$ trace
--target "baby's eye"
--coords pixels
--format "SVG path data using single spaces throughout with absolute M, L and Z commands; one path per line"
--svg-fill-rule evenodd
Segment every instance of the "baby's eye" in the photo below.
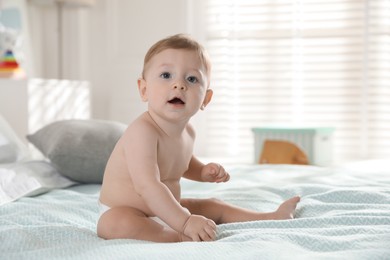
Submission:
M 190 76 L 186 79 L 191 83 L 197 83 L 198 81 L 198 79 L 194 76 Z
M 172 76 L 171 75 L 169 72 L 165 72 L 161 74 L 160 77 L 164 79 L 168 79 Z

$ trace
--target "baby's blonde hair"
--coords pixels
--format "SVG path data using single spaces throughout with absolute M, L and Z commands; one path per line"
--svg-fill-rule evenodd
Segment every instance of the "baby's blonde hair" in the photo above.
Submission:
M 142 77 L 144 77 L 145 72 L 147 69 L 148 64 L 153 57 L 159 53 L 167 49 L 182 49 L 189 50 L 197 52 L 202 63 L 206 70 L 207 75 L 208 79 L 211 71 L 211 63 L 208 54 L 202 45 L 188 35 L 184 34 L 175 34 L 177 35 L 170 36 L 159 41 L 152 46 L 148 51 L 145 56 L 144 60 L 144 64 L 142 73 Z

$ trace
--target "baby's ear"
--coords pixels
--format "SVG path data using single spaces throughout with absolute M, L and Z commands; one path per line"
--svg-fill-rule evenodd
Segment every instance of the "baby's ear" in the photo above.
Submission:
M 148 100 L 146 92 L 147 87 L 145 86 L 147 86 L 146 82 L 143 78 L 139 78 L 137 82 L 138 82 L 138 87 L 139 93 L 141 97 L 142 101 L 147 102 Z
M 206 95 L 202 104 L 201 109 L 201 110 L 205 110 L 203 109 L 208 105 L 212 98 L 213 94 L 213 93 L 212 89 L 208 89 L 206 92 Z

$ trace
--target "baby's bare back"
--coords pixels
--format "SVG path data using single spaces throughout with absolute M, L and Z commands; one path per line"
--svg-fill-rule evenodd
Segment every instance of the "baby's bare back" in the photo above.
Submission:
M 104 175 L 100 196 L 100 202 L 110 207 L 127 206 L 135 208 L 143 212 L 149 216 L 154 216 L 152 210 L 148 207 L 143 199 L 137 191 L 137 184 L 142 183 L 143 175 L 156 175 L 159 179 L 171 192 L 178 202 L 180 199 L 180 179 L 188 168 L 191 159 L 194 139 L 192 131 L 184 131 L 181 136 L 170 137 L 165 133 L 144 113 L 127 129 L 116 145 L 107 163 Z M 147 134 L 155 136 L 149 136 L 148 140 L 156 140 L 155 144 L 153 142 L 144 144 L 140 141 L 131 142 L 133 137 L 139 134 Z M 143 149 L 144 145 L 149 146 L 153 143 L 156 156 L 150 159 L 148 155 L 148 150 Z M 140 161 L 133 160 L 132 152 L 136 152 L 139 159 L 139 153 L 145 152 L 145 157 Z M 138 132 L 147 127 L 150 131 Z M 143 127 L 138 127 L 139 123 Z

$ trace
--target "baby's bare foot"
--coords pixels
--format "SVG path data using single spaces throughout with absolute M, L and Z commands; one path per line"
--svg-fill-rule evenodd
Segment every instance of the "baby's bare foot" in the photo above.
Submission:
M 294 218 L 295 211 L 297 204 L 300 200 L 300 196 L 296 196 L 289 199 L 282 203 L 276 211 L 275 214 L 275 218 L 278 219 L 290 219 Z

